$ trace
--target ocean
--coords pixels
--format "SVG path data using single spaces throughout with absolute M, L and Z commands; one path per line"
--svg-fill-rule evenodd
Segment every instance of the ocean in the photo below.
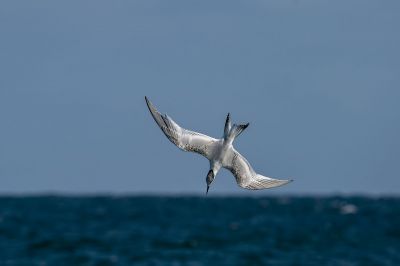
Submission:
M 129 197 L 95 196 L 72 197 L 50 196 L 15 197 L 2 196 L 0 200 L 0 265 L 274 265 L 400 265 L 400 197 L 272 197 L 136 196 Z

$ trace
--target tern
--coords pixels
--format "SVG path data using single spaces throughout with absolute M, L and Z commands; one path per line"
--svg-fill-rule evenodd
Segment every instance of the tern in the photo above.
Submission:
M 207 188 L 206 193 L 207 195 L 211 185 L 220 169 L 225 168 L 231 172 L 236 179 L 237 184 L 243 188 L 251 190 L 266 189 L 285 185 L 293 180 L 283 180 L 267 177 L 256 173 L 248 162 L 233 146 L 233 141 L 248 127 L 249 123 L 245 124 L 231 124 L 230 119 L 230 114 L 228 113 L 225 123 L 223 138 L 216 139 L 209 136 L 182 128 L 166 114 L 161 114 L 145 96 L 146 102 L 152 116 L 157 124 L 169 140 L 179 148 L 184 151 L 194 152 L 202 155 L 208 159 L 210 163 L 210 169 L 206 177 Z

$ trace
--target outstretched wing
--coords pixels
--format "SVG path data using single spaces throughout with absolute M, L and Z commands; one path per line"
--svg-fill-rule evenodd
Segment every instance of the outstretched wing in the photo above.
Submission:
M 233 149 L 232 149 L 228 155 L 227 164 L 223 166 L 229 170 L 235 176 L 237 183 L 240 187 L 253 190 L 264 189 L 281 186 L 287 184 L 293 180 L 284 180 L 276 179 L 260 175 L 255 172 L 249 163 L 240 153 Z
M 164 114 L 164 115 L 157 111 L 157 110 L 149 100 L 145 97 L 146 102 L 149 109 L 154 119 L 169 140 L 181 149 L 185 151 L 189 151 L 198 153 L 210 159 L 212 153 L 213 145 L 217 140 L 213 138 L 206 135 L 185 129 L 181 127 L 168 116 L 169 115 Z

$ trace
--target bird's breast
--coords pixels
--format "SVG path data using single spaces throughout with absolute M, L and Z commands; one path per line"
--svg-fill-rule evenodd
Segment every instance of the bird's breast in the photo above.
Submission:
M 231 147 L 228 145 L 221 145 L 217 152 L 215 158 L 214 156 L 215 161 L 218 161 L 221 165 L 225 165 L 230 153 L 229 150 L 230 152 Z

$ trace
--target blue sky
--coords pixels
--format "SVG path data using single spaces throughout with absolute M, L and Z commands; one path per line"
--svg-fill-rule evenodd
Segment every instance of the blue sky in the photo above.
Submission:
M 153 1 L 21 1 L 5 1 L 0 3 L 0 184 L 0 193 L 52 192 L 81 193 L 205 193 L 208 161 L 198 155 L 181 152 L 165 138 L 152 119 L 145 105 L 144 96 L 148 96 L 160 111 L 166 112 L 181 126 L 221 138 L 226 114 L 230 111 L 233 122 L 250 122 L 250 126 L 235 142 L 236 147 L 251 163 L 256 170 L 264 175 L 281 178 L 291 177 L 296 181 L 282 188 L 250 193 L 253 195 L 328 193 L 398 194 L 400 186 L 399 164 L 400 152 L 400 68 L 399 1 Z M 213 184 L 209 194 L 227 193 L 250 194 L 236 186 L 234 179 L 228 171 L 221 171 Z

